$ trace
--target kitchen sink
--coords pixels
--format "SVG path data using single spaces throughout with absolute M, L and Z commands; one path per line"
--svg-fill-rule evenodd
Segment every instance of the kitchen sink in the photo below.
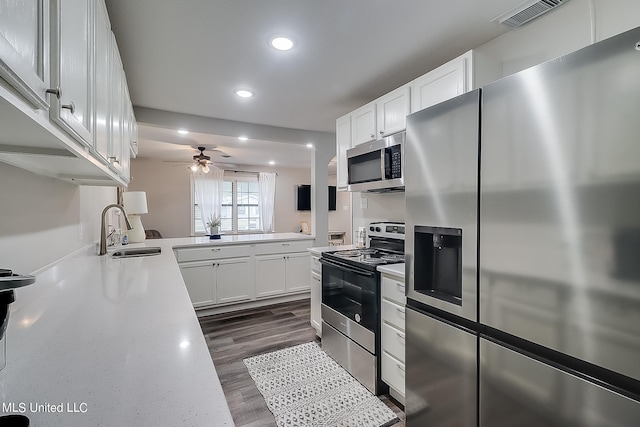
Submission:
M 111 256 L 114 258 L 124 258 L 139 257 L 157 255 L 161 253 L 161 247 L 143 247 L 141 248 L 131 248 L 123 249 L 113 252 Z

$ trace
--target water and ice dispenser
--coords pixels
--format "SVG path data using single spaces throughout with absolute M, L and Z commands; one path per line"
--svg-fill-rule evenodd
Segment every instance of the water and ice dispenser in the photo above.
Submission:
M 414 291 L 452 303 L 462 306 L 462 229 L 454 228 L 415 226 L 414 233 Z

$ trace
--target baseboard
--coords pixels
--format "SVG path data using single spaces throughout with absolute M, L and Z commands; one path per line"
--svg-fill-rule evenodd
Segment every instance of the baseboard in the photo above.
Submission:
M 310 291 L 301 293 L 250 301 L 229 305 L 196 309 L 196 315 L 199 317 L 204 317 L 215 314 L 227 313 L 276 304 L 286 302 L 306 299 L 310 299 Z

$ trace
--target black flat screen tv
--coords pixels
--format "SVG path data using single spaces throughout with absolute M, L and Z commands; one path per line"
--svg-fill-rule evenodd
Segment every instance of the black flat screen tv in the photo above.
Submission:
M 297 185 L 297 211 L 307 211 L 311 210 L 311 185 Z
M 336 186 L 329 186 L 328 191 L 328 195 L 329 199 L 328 206 L 329 211 L 336 211 Z
M 311 185 L 297 185 L 297 211 L 307 211 L 311 210 Z M 336 197 L 337 195 L 336 190 L 336 186 L 328 186 L 328 205 L 329 211 L 336 211 Z

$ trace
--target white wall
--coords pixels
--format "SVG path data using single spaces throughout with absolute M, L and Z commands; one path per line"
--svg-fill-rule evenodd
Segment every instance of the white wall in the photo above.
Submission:
M 351 231 L 351 218 L 352 214 L 351 207 L 351 193 L 344 191 L 338 191 L 336 195 L 336 211 L 329 211 L 328 216 L 328 225 L 329 231 L 344 231 L 345 235 L 344 244 L 351 244 L 353 234 Z M 336 186 L 336 175 L 329 175 L 328 179 L 329 185 Z
M 148 213 L 141 216 L 143 227 L 148 230 L 153 229 L 158 230 L 164 238 L 175 237 L 185 237 L 191 234 L 190 218 L 190 173 L 187 166 L 173 164 L 151 159 L 131 159 L 131 179 L 128 189 L 130 191 L 145 191 L 147 195 Z
M 365 227 L 370 223 L 380 221 L 404 222 L 405 218 L 405 192 L 398 192 L 396 193 L 384 193 L 380 194 L 374 193 L 352 193 L 352 200 L 353 224 L 352 240 L 354 238 L 354 234 L 360 226 Z M 366 200 L 366 208 L 362 207 L 362 200 Z
M 100 214 L 103 208 L 116 200 L 116 189 L 108 187 L 81 187 L 51 178 L 42 177 L 0 162 L 0 193 L 3 199 L 0 205 L 0 268 L 7 268 L 20 273 L 30 273 L 49 264 L 70 253 L 99 240 Z
M 142 216 L 142 221 L 145 229 L 156 229 L 165 237 L 182 237 L 189 236 L 191 231 L 190 206 L 190 172 L 186 166 L 164 162 L 154 159 L 132 159 L 131 172 L 132 179 L 128 189 L 132 191 L 146 191 L 149 213 Z M 237 169 L 259 172 L 277 172 L 276 187 L 275 232 L 299 232 L 300 222 L 304 221 L 311 225 L 311 212 L 301 212 L 296 210 L 295 200 L 296 194 L 296 185 L 310 184 L 310 168 L 280 168 L 275 169 L 271 167 L 243 165 Z
M 640 26 L 640 0 L 572 0 L 524 26 L 514 29 L 478 47 L 480 52 L 489 56 L 501 64 L 503 77 L 513 73 L 574 51 L 596 42 L 636 27 Z

